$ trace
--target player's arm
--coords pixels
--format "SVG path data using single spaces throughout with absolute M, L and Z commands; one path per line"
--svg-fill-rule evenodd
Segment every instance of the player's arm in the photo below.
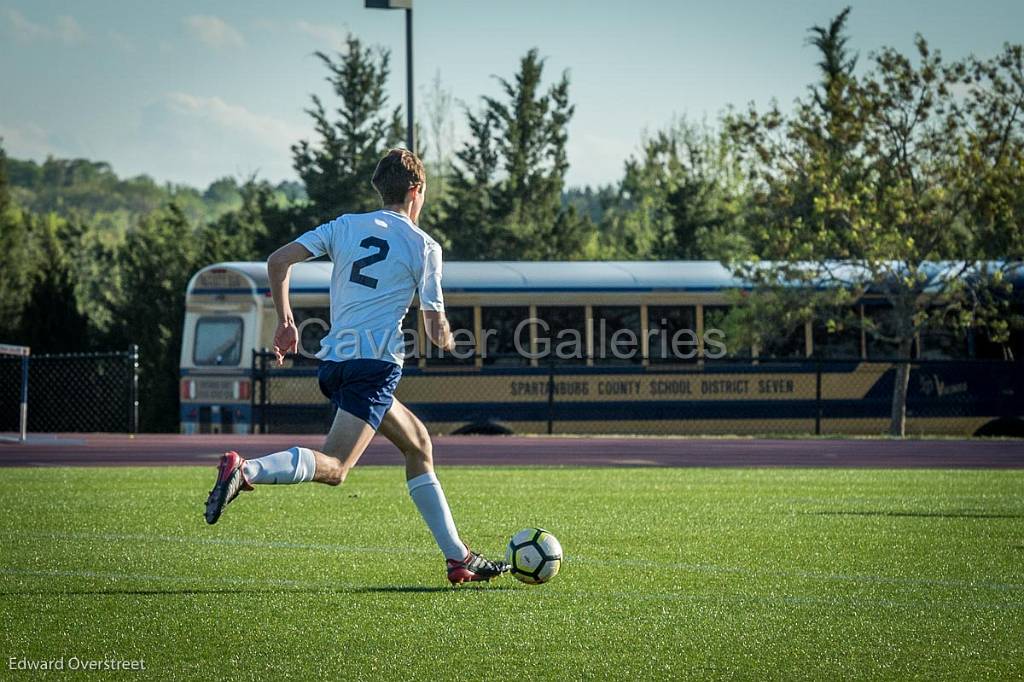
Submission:
M 423 310 L 425 332 L 432 342 L 442 350 L 448 352 L 454 349 L 454 338 L 451 331 L 449 322 L 444 311 Z
M 291 242 L 280 248 L 268 257 L 267 266 L 271 293 L 278 316 L 278 324 L 274 337 L 274 349 L 279 365 L 283 364 L 285 354 L 296 352 L 298 342 L 298 333 L 289 299 L 289 285 L 291 268 L 295 264 L 306 260 L 314 256 L 305 246 L 297 242 Z
M 442 266 L 442 256 L 440 246 L 435 243 L 430 243 L 425 247 L 423 272 L 418 287 L 420 302 L 420 307 L 423 312 L 424 328 L 427 336 L 434 344 L 444 351 L 450 351 L 454 349 L 454 339 L 444 309 L 443 293 L 441 288 Z

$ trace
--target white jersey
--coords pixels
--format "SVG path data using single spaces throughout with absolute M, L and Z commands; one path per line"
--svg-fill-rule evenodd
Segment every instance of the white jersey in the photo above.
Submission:
M 440 245 L 403 214 L 386 209 L 364 214 L 345 214 L 302 235 L 296 241 L 315 256 L 327 254 L 333 262 L 330 298 L 331 330 L 323 339 L 318 357 L 324 360 L 376 359 L 403 365 L 404 347 L 401 324 L 418 289 L 421 310 L 444 311 L 441 286 L 442 254 Z

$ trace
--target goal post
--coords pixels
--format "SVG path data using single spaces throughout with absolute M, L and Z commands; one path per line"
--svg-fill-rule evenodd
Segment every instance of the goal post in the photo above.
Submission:
M 24 443 L 27 439 L 28 394 L 30 347 L 5 344 L 0 344 L 0 356 L 12 356 L 21 358 L 21 375 L 19 425 L 19 442 Z

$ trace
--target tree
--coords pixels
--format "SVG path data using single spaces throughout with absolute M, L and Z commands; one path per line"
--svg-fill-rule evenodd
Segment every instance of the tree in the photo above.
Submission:
M 80 225 L 63 219 L 54 213 L 28 216 L 30 244 L 33 250 L 33 276 L 18 335 L 23 343 L 41 352 L 73 352 L 88 349 L 92 341 L 87 317 L 79 303 L 77 284 L 75 280 L 75 261 L 84 228 Z
M 313 107 L 306 110 L 313 119 L 318 138 L 315 143 L 303 140 L 292 147 L 295 168 L 303 182 L 311 204 L 287 225 L 300 231 L 348 212 L 364 212 L 379 208 L 379 199 L 368 182 L 376 164 L 387 149 L 400 143 L 405 134 L 399 107 L 389 110 L 386 84 L 390 71 L 390 54 L 388 50 L 364 47 L 358 38 L 348 35 L 346 49 L 334 59 L 321 51 L 316 54 L 330 72 L 327 79 L 341 103 L 333 120 L 319 96 L 312 95 Z M 294 236 L 293 232 L 281 237 L 288 239 Z
M 633 156 L 625 162 L 625 172 L 614 201 L 605 213 L 601 226 L 602 252 L 612 257 L 635 259 L 700 259 L 726 252 L 739 219 L 742 181 L 734 153 L 727 138 L 709 127 L 680 120 L 645 140 L 639 157 Z
M 186 286 L 200 259 L 199 242 L 194 237 L 194 228 L 180 208 L 173 203 L 143 220 L 129 235 L 119 255 L 122 291 L 113 314 L 116 324 L 111 335 L 122 346 L 135 341 L 140 347 L 140 390 L 147 398 L 142 402 L 141 423 L 144 431 L 176 431 L 179 419 L 177 382 Z
M 484 97 L 482 110 L 477 113 L 466 111 L 471 137 L 456 155 L 458 162 L 450 184 L 449 200 L 444 203 L 447 216 L 445 228 L 453 257 L 469 259 L 569 259 L 579 257 L 594 231 L 592 223 L 577 213 L 573 206 L 562 206 L 562 192 L 568 165 L 566 152 L 567 128 L 575 108 L 569 103 L 569 80 L 567 72 L 545 92 L 541 90 L 544 63 L 534 48 L 521 59 L 519 71 L 512 81 L 498 78 L 503 97 Z
M 252 176 L 240 187 L 235 186 L 240 199 L 240 206 L 235 210 L 226 213 L 214 221 L 198 228 L 197 239 L 201 245 L 200 254 L 205 262 L 197 265 L 221 261 L 244 261 L 265 259 L 278 245 L 268 244 L 268 231 L 263 219 L 274 199 L 274 190 L 268 183 L 258 181 Z
M 455 136 L 454 123 L 452 116 L 454 98 L 450 91 L 444 89 L 439 70 L 432 80 L 430 90 L 427 94 L 425 107 L 427 116 L 429 142 L 426 146 L 425 162 L 428 172 L 430 190 L 434 197 L 435 202 L 445 196 L 452 160 L 451 149 Z
M 24 310 L 29 298 L 35 266 L 34 255 L 31 247 L 30 232 L 26 216 L 12 201 L 9 189 L 7 170 L 7 157 L 0 143 L 0 327 L 6 335 L 13 334 L 20 329 Z
M 888 47 L 872 56 L 873 68 L 862 78 L 854 77 L 851 60 L 836 59 L 835 52 L 846 44 L 842 31 L 845 11 L 824 32 L 814 29 L 822 56 L 823 84 L 809 100 L 798 101 L 792 115 L 783 115 L 776 106 L 763 115 L 753 109 L 728 117 L 728 129 L 749 166 L 754 183 L 746 238 L 750 251 L 747 263 L 734 263 L 735 272 L 763 288 L 769 301 L 772 293 L 793 288 L 817 299 L 806 311 L 830 300 L 836 307 L 869 293 L 886 301 L 892 310 L 885 325 L 869 326 L 869 334 L 894 344 L 899 360 L 910 360 L 914 338 L 931 328 L 970 324 L 999 312 L 979 306 L 982 291 L 1001 286 L 1002 274 L 974 261 L 991 254 L 990 241 L 1001 225 L 1020 235 L 1020 214 L 1003 208 L 979 213 L 981 206 L 1005 205 L 1021 192 L 1018 173 L 1002 170 L 1019 147 L 1024 104 L 1019 47 L 1007 47 L 1003 56 L 990 62 L 946 62 L 917 36 L 918 63 Z M 895 373 L 890 433 L 904 435 L 909 364 L 901 361 Z M 1002 258 L 1024 257 L 1019 237 L 1003 241 Z M 959 98 L 961 90 L 1005 90 L 999 105 L 983 94 Z

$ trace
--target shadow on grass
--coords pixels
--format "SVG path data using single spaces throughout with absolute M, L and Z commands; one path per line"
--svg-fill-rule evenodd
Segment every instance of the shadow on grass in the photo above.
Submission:
M 896 517 L 931 518 L 968 519 L 1017 519 L 1024 518 L 1022 514 L 1006 514 L 971 512 L 912 512 L 890 511 L 817 511 L 815 512 L 802 512 L 808 515 L 835 516 L 873 516 Z
M 214 588 L 177 588 L 143 589 L 75 590 L 22 590 L 0 591 L 0 597 L 11 596 L 45 595 L 50 596 L 98 596 L 109 595 L 132 596 L 178 596 L 201 595 L 251 595 L 288 594 L 363 594 L 386 593 L 421 594 L 449 593 L 457 590 L 452 587 L 420 586 L 368 586 L 364 587 L 278 588 L 273 587 L 239 589 L 226 586 Z M 469 590 L 490 591 L 509 591 L 517 588 L 506 586 L 481 586 L 464 586 L 461 591 Z

